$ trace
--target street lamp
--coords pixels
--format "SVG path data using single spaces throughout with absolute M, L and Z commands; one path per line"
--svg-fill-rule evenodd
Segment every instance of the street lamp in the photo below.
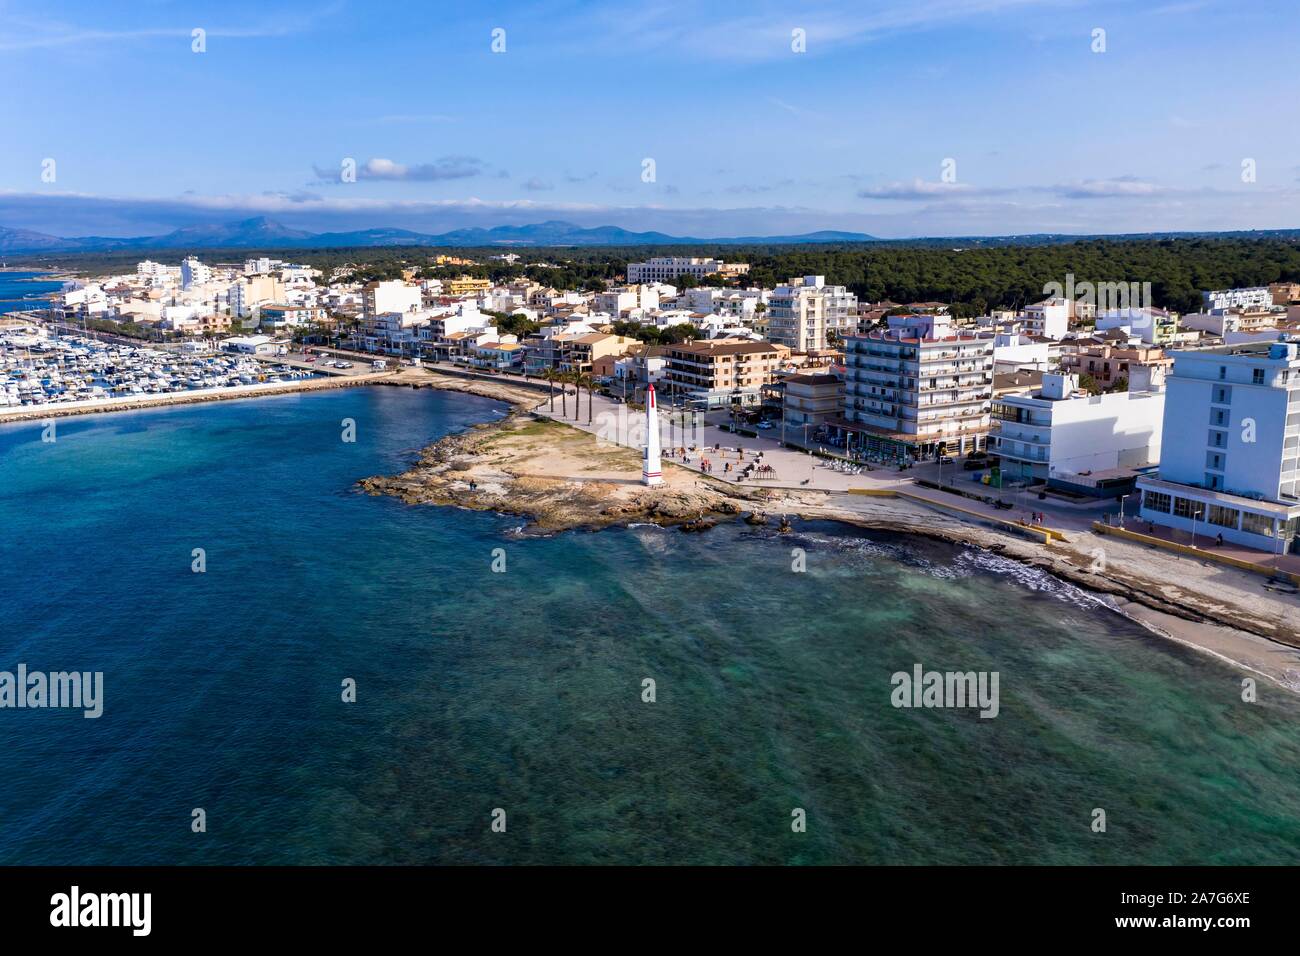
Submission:
M 1124 527 L 1124 503 L 1128 495 L 1121 495 L 1119 499 L 1120 510 L 1119 513 L 1119 526 L 1122 530 Z

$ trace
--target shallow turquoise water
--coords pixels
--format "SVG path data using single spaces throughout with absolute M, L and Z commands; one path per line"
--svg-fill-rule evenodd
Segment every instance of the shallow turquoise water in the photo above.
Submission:
M 1240 674 L 1161 641 L 1056 581 L 986 554 L 811 523 L 792 538 L 738 524 L 695 536 L 650 527 L 521 538 L 517 518 L 409 506 L 355 492 L 358 477 L 398 470 L 430 439 L 502 413 L 498 404 L 462 395 L 371 388 L 60 420 L 55 444 L 41 443 L 39 423 L 0 427 L 0 668 L 103 670 L 106 706 L 98 721 L 64 710 L 0 710 L 0 863 L 594 863 L 1300 863 L 1300 705 L 1266 685 L 1256 706 L 1240 702 Z M 919 662 L 929 669 L 999 672 L 1001 715 L 982 721 L 973 711 L 893 709 L 889 675 Z M 190 832 L 192 808 L 207 810 L 208 833 Z M 807 550 L 807 573 L 791 572 L 791 548 Z M 341 419 L 357 421 L 357 443 L 340 442 Z M 340 702 L 343 678 L 357 680 L 358 702 Z M 793 807 L 807 810 L 807 833 L 790 831 Z M 1107 810 L 1107 833 L 1090 832 L 1094 807 Z M 206 549 L 207 573 L 190 572 L 194 547 Z M 507 810 L 506 833 L 489 830 L 496 807 Z M 641 702 L 645 677 L 656 681 L 657 701 Z M 506 572 L 491 572 L 495 548 L 505 549 Z

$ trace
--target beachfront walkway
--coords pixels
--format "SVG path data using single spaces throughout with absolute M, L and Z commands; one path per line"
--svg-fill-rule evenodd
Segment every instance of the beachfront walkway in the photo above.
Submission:
M 769 487 L 845 492 L 852 488 L 873 487 L 895 487 L 905 483 L 904 473 L 882 467 L 858 476 L 836 471 L 824 461 L 801 450 L 781 446 L 778 437 L 745 437 L 713 425 L 683 429 L 667 407 L 661 406 L 659 418 L 663 460 L 703 474 L 702 460 L 706 459 L 713 465 L 709 477 L 752 488 Z M 543 401 L 535 412 L 544 416 L 640 451 L 643 446 L 644 411 L 637 411 L 615 400 L 596 395 L 592 403 L 592 423 L 588 425 L 588 395 L 582 394 L 578 419 L 574 419 L 574 396 L 567 398 L 568 416 L 564 415 L 561 399 L 557 390 L 552 413 L 549 401 Z M 774 477 L 761 479 L 738 480 L 737 465 L 751 464 L 757 459 L 762 464 L 774 468 Z M 685 459 L 675 451 L 684 445 L 688 449 Z M 731 464 L 731 472 L 723 472 L 726 464 Z
M 1071 506 L 1012 488 L 993 489 L 972 480 L 972 474 L 952 465 L 919 464 L 904 471 L 886 466 L 875 466 L 856 475 L 836 470 L 827 461 L 796 447 L 782 447 L 778 428 L 757 437 L 741 436 L 711 424 L 685 431 L 672 419 L 672 409 L 660 408 L 660 426 L 664 460 L 703 474 L 702 463 L 706 458 L 713 465 L 709 477 L 748 488 L 769 487 L 840 494 L 900 494 L 913 501 L 1002 525 L 1031 525 L 1031 512 L 1040 512 L 1046 517 L 1038 524 L 1059 532 L 1087 533 L 1094 522 L 1117 507 L 1113 501 Z M 594 395 L 588 425 L 588 396 L 583 394 L 576 420 L 572 393 L 563 403 L 557 390 L 553 407 L 545 400 L 534 410 L 541 415 L 640 451 L 643 446 L 643 411 L 636 411 L 613 399 Z M 773 478 L 757 479 L 754 472 L 742 481 L 737 472 L 738 452 L 743 453 L 743 464 L 759 462 L 776 470 Z M 974 498 L 916 484 L 917 477 L 945 483 L 980 496 Z M 687 456 L 669 455 L 667 450 L 686 444 Z M 983 501 L 983 496 L 1012 505 L 1003 509 Z M 731 464 L 732 470 L 724 473 L 724 465 Z
M 1252 565 L 1265 570 L 1275 570 L 1300 575 L 1300 554 L 1277 554 L 1249 548 L 1227 542 L 1217 544 L 1214 528 L 1194 534 L 1187 531 L 1155 525 L 1129 517 L 1121 530 L 1186 548 L 1194 548 L 1203 554 L 1206 560 L 1214 561 L 1221 558 Z M 1109 525 L 1118 528 L 1118 522 L 1112 520 Z

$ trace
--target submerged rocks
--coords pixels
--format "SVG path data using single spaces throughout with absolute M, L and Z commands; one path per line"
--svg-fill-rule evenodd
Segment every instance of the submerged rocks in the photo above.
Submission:
M 686 522 L 680 525 L 680 530 L 684 532 L 691 533 L 703 532 L 713 528 L 717 525 L 717 520 L 701 517 Z

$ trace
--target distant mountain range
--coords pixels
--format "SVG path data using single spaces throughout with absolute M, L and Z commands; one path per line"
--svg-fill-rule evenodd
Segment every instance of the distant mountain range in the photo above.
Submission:
M 425 234 L 402 229 L 380 228 L 348 232 L 314 233 L 292 229 L 262 216 L 231 223 L 186 227 L 163 235 L 123 238 L 93 236 L 81 237 L 60 237 L 32 231 L 0 228 L 0 254 L 102 252 L 125 250 L 327 248 L 401 246 L 518 247 L 726 244 L 777 244 L 867 242 L 878 240 L 863 233 L 824 231 L 788 236 L 716 238 L 680 237 L 657 232 L 634 232 L 611 226 L 584 228 L 560 220 L 528 225 L 462 229 L 438 234 Z
M 185 227 L 160 236 L 127 237 L 60 237 L 33 231 L 0 227 L 0 255 L 65 254 L 155 250 L 190 251 L 228 249 L 312 249 L 403 246 L 528 248 L 533 247 L 783 245 L 846 243 L 883 243 L 964 249 L 997 246 L 1043 245 L 1101 239 L 1115 241 L 1190 238 L 1266 238 L 1300 240 L 1300 229 L 1216 232 L 1156 232 L 1143 234 L 1101 235 L 1051 234 L 883 239 L 862 233 L 826 230 L 794 235 L 706 238 L 668 235 L 660 232 L 635 232 L 612 226 L 585 228 L 560 220 L 527 225 L 461 229 L 433 235 L 395 228 L 377 228 L 346 232 L 315 233 L 289 228 L 264 216 L 230 223 Z

